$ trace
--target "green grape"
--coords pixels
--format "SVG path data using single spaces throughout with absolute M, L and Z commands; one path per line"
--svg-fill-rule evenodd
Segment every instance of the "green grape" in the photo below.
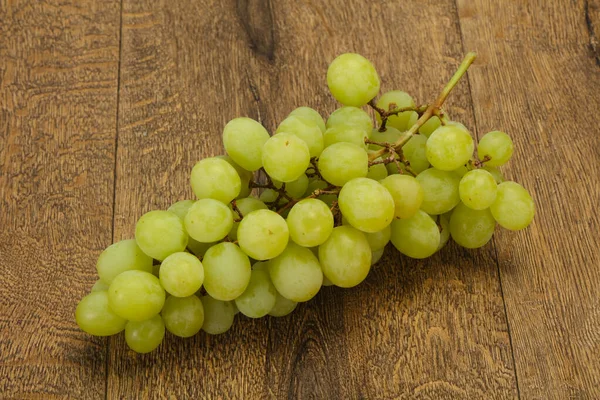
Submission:
M 477 150 L 479 159 L 483 161 L 487 157 L 491 158 L 485 162 L 486 166 L 497 167 L 503 165 L 511 159 L 513 152 L 513 143 L 510 137 L 506 133 L 499 131 L 493 131 L 484 135 L 479 141 Z
M 200 289 L 204 280 L 204 269 L 202 263 L 193 255 L 186 252 L 175 253 L 167 257 L 162 263 L 159 272 L 159 279 L 161 284 L 165 291 L 174 296 L 179 297 L 186 297 L 192 295 Z
M 253 177 L 253 172 L 246 170 L 237 164 L 230 156 L 226 155 L 215 156 L 228 162 L 237 172 L 240 177 L 241 183 L 241 189 L 239 194 L 236 198 L 244 198 L 249 196 L 251 192 L 251 189 L 249 184 Z
M 290 242 L 286 248 L 281 254 L 269 261 L 268 265 L 270 277 L 278 293 L 290 300 L 297 302 L 302 302 L 307 301 L 314 297 L 318 292 L 322 284 L 323 275 L 318 260 L 311 251 L 292 242 Z
M 237 208 L 241 214 L 240 217 L 235 211 L 233 214 L 235 218 L 239 218 L 244 216 L 248 214 L 253 211 L 261 209 L 269 209 L 264 202 L 258 199 L 251 197 L 247 198 L 240 199 L 235 202 Z M 239 222 L 234 222 L 228 236 L 230 240 L 235 241 L 237 240 L 237 231 L 239 226 Z M 233 211 L 233 206 L 230 206 L 232 209 Z
M 193 190 L 198 199 L 203 199 L 208 198 L 217 200 L 227 204 L 234 199 L 240 194 L 241 188 L 241 179 L 234 167 L 226 161 L 220 158 L 214 157 L 206 158 L 198 162 L 192 169 L 190 181 Z
M 315 190 L 321 189 L 325 189 L 329 187 L 329 184 L 319 179 L 315 179 L 309 183 L 305 196 L 311 196 Z M 326 203 L 329 207 L 333 207 L 333 202 L 337 201 L 337 196 L 334 194 L 321 194 L 316 198 Z
M 89 294 L 82 299 L 77 306 L 75 315 L 78 326 L 84 331 L 89 334 L 97 336 L 108 336 L 116 334 L 125 329 L 126 319 L 113 312 L 109 306 L 108 295 L 106 291 L 96 291 Z
M 260 318 L 268 314 L 275 305 L 276 301 L 277 292 L 270 279 L 268 271 L 260 270 L 252 270 L 250 281 L 245 291 L 238 297 L 235 300 L 236 305 L 240 312 L 246 316 L 252 318 Z
M 356 286 L 364 280 L 368 274 L 371 266 L 372 252 L 364 233 L 350 226 L 339 226 L 334 229 L 328 240 L 319 247 L 319 259 L 324 275 L 334 284 L 339 287 L 348 288 Z
M 262 167 L 262 156 L 263 146 L 270 136 L 266 129 L 259 123 L 252 119 L 243 117 L 241 118 L 236 118 L 228 122 L 224 129 L 223 136 L 223 141 L 225 149 L 232 159 L 239 165 L 246 170 L 251 171 L 255 171 Z
M 420 184 L 414 177 L 406 175 L 391 175 L 381 181 L 381 184 L 388 190 L 392 197 L 394 202 L 395 208 L 394 216 L 397 218 L 410 218 L 419 210 L 423 202 L 424 194 Z
M 209 295 L 217 300 L 226 301 L 233 300 L 243 293 L 247 286 L 250 280 L 251 270 L 251 265 L 247 255 L 235 244 L 228 242 L 222 242 L 211 247 L 206 253 L 203 259 L 204 275 L 204 287 Z
M 325 287 L 334 286 L 333 282 L 331 282 L 324 274 L 323 276 L 323 281 L 322 286 L 327 286 Z M 318 258 L 318 255 L 317 256 Z
M 497 167 L 485 166 L 484 165 L 483 169 L 489 172 L 494 178 L 497 184 L 499 184 L 505 181 L 505 179 L 502 173 Z
M 152 274 L 144 271 L 131 270 L 126 271 L 115 277 L 109 287 L 108 294 L 109 307 L 118 315 L 128 320 L 141 321 L 148 319 L 158 314 L 162 308 L 165 300 L 165 292 L 160 283 L 159 279 Z
M 276 191 L 272 189 L 266 189 L 260 194 L 259 199 L 264 203 L 274 203 L 277 199 L 279 197 L 279 193 Z
M 152 272 L 152 258 L 145 254 L 137 244 L 135 240 L 125 240 L 112 244 L 101 253 L 98 259 L 96 266 L 99 277 L 105 284 L 109 285 L 116 276 L 125 271 L 130 270 L 139 270 L 148 272 Z
M 362 231 L 370 233 L 380 231 L 390 224 L 395 215 L 395 207 L 393 198 L 389 191 L 379 183 L 367 178 L 356 178 L 344 185 L 339 194 L 338 203 L 342 214 L 352 226 Z
M 237 315 L 239 312 L 239 310 L 236 305 L 234 301 L 230 301 L 230 303 L 232 306 L 234 310 L 234 315 Z
M 179 297 L 171 296 L 167 298 L 161 313 L 166 329 L 174 335 L 185 338 L 190 337 L 199 332 L 203 325 L 204 319 L 204 311 L 202 302 L 195 294 L 187 297 Z
M 475 210 L 470 208 L 461 202 L 453 211 L 451 216 L 449 225 L 450 233 L 454 241 L 461 246 L 472 249 L 481 247 L 488 243 L 494 232 L 496 223 L 489 209 L 479 210 Z
M 467 166 L 469 164 L 461 166 L 460 167 L 452 171 L 455 174 L 460 178 L 461 178 L 467 174 L 467 173 L 472 170 Z
M 391 226 L 389 225 L 380 231 L 372 233 L 365 233 L 365 236 L 368 242 L 372 252 L 377 252 L 375 251 L 383 250 L 384 248 L 390 240 L 391 234 Z
M 191 238 L 190 239 L 187 247 L 197 258 L 202 258 L 208 249 L 213 246 L 217 242 L 205 243 L 199 242 Z
M 296 309 L 298 303 L 294 301 L 287 299 L 277 292 L 276 295 L 276 299 L 275 304 L 271 310 L 268 314 L 275 317 L 283 317 L 288 315 Z
M 444 214 L 439 215 L 438 223 L 440 227 L 440 242 L 438 246 L 438 251 L 446 245 L 449 240 L 450 236 L 450 229 L 449 225 L 451 216 L 452 215 L 452 211 Z M 438 216 L 432 216 L 433 219 Z
M 188 242 L 188 235 L 185 230 L 182 222 L 176 214 L 169 211 L 155 210 L 145 214 L 138 220 L 135 230 L 135 239 L 137 244 L 144 253 L 149 256 L 160 261 L 164 260 L 167 256 L 173 253 L 184 251 Z
M 352 128 L 358 128 L 365 131 L 368 136 L 373 128 L 373 121 L 367 112 L 359 108 L 346 106 L 336 109 L 328 118 L 326 126 L 327 129 L 337 126 L 344 126 Z
M 477 210 L 482 210 L 488 208 L 495 200 L 497 192 L 497 185 L 494 178 L 489 172 L 482 169 L 477 169 L 471 171 L 464 175 L 459 184 L 459 195 L 462 202 L 470 208 Z
M 382 249 L 375 251 L 372 252 L 371 262 L 371 266 L 375 265 L 378 261 L 379 262 L 383 255 L 385 250 L 383 247 Z
M 233 324 L 236 311 L 234 303 L 230 301 L 225 301 L 217 300 L 207 295 L 202 297 L 201 297 L 204 313 L 204 319 L 202 327 L 202 330 L 211 335 L 216 335 L 224 333 L 230 329 Z
M 390 105 L 393 105 L 392 110 L 409 107 L 416 107 L 415 103 L 411 96 L 404 92 L 399 90 L 395 90 L 384 93 L 377 101 L 376 105 L 386 111 L 390 111 Z M 400 112 L 398 115 L 393 115 L 388 118 L 387 125 L 395 128 L 401 131 L 407 131 L 414 123 L 418 117 L 417 113 L 413 111 Z M 378 113 L 376 113 L 376 119 L 378 124 L 381 124 L 381 119 Z
M 388 176 L 388 172 L 386 168 L 385 164 L 376 164 L 369 167 L 367 176 L 366 177 L 373 180 L 378 181 L 382 180 Z M 381 160 L 381 156 L 380 158 L 376 159 L 376 161 Z
M 421 207 L 422 210 L 429 214 L 434 215 L 442 214 L 451 210 L 460 202 L 459 191 L 458 190 L 460 179 L 457 175 L 451 172 L 438 170 L 434 168 L 430 168 L 419 174 L 416 178 L 420 185 L 423 191 L 423 201 Z
M 336 100 L 344 105 L 349 106 L 361 107 L 366 104 L 378 94 L 380 87 L 380 81 L 377 72 L 371 62 L 359 54 L 353 53 L 346 53 L 339 56 L 329 65 L 327 73 L 327 81 L 329 89 Z
M 323 135 L 324 147 L 328 147 L 336 143 L 340 143 L 342 142 L 355 144 L 360 147 L 367 148 L 367 145 L 364 140 L 369 138 L 368 133 L 358 127 L 353 127 L 342 125 L 338 125 L 327 129 Z
M 445 126 L 458 127 L 468 132 L 469 132 L 465 125 L 457 121 L 447 121 L 445 125 Z
M 157 315 L 147 320 L 141 321 L 128 321 L 125 327 L 125 338 L 128 345 L 135 352 L 143 354 L 148 353 L 156 349 L 161 343 L 165 335 L 165 325 L 160 315 Z
M 185 229 L 194 240 L 205 243 L 215 242 L 220 240 L 227 236 L 233 225 L 233 213 L 228 206 L 216 200 L 210 199 L 200 199 L 189 210 L 185 218 Z
M 91 292 L 103 291 L 107 291 L 109 287 L 109 285 L 103 282 L 99 279 L 94 284 L 91 289 Z
M 430 167 L 430 164 L 426 154 L 426 145 L 428 141 L 427 137 L 423 135 L 414 135 L 402 148 L 403 153 L 406 158 L 409 162 L 412 170 L 417 174 L 418 174 Z
M 276 134 L 285 133 L 291 134 L 296 136 L 305 142 L 307 146 L 311 157 L 318 157 L 324 147 L 324 142 L 323 133 L 318 125 L 311 119 L 296 115 L 290 115 L 280 123 L 276 131 Z
M 419 128 L 418 132 L 423 135 L 427 137 L 429 137 L 435 130 L 441 126 L 441 120 L 436 116 L 432 116 Z
M 430 216 L 420 209 L 415 215 L 407 219 L 397 219 L 393 221 L 391 227 L 392 231 L 391 238 L 391 242 L 398 251 L 412 258 L 418 259 L 427 258 L 436 252 L 440 242 L 440 232 L 435 222 Z
M 331 184 L 338 186 L 342 186 L 352 179 L 366 176 L 368 172 L 368 156 L 365 149 L 354 144 L 341 142 L 334 144 L 326 148 L 321 155 L 318 161 L 318 169 L 324 179 Z
M 178 216 L 184 224 L 185 229 L 185 217 L 191 206 L 193 206 L 196 201 L 192 200 L 184 200 L 175 203 L 169 207 L 168 211 L 170 211 L 178 215 Z M 213 243 L 205 243 L 199 242 L 193 238 L 189 237 L 187 247 L 193 254 L 200 258 L 201 258 L 209 247 L 213 245 Z
M 285 184 L 285 193 L 289 196 L 295 199 L 299 199 L 302 198 L 309 184 L 309 180 L 306 174 L 303 174 L 296 180 Z M 279 190 L 282 186 L 282 183 L 278 181 L 274 180 L 273 183 Z
M 257 261 L 259 262 L 255 262 L 252 266 L 252 267 L 253 272 L 255 270 L 259 271 L 260 270 L 264 271 L 268 271 L 268 262 L 266 261 Z
M 426 145 L 426 157 L 433 167 L 445 171 L 452 171 L 467 163 L 473 155 L 474 147 L 474 143 L 470 133 L 466 130 L 456 126 L 442 126 L 435 130 L 427 140 Z
M 322 201 L 317 199 L 304 199 L 294 205 L 289 212 L 287 219 L 287 223 L 291 239 L 296 243 L 305 247 L 311 247 L 320 245 L 329 237 L 334 225 L 334 218 L 329 206 Z
M 238 228 L 238 239 L 240 247 L 246 254 L 256 260 L 267 260 L 275 257 L 283 252 L 288 243 L 289 237 L 289 232 L 288 227 L 284 218 L 275 212 L 268 210 L 257 210 L 250 213 L 242 219 Z
M 310 159 L 310 155 L 308 146 L 303 140 L 291 133 L 282 132 L 275 135 L 268 140 L 263 148 L 263 166 L 268 175 L 272 178 L 282 182 L 290 182 L 299 178 L 305 171 L 309 165 Z
M 184 200 L 174 203 L 166 210 L 172 212 L 178 216 L 182 222 L 183 222 L 187 213 L 191 207 L 195 202 L 195 200 Z
M 299 107 L 293 110 L 288 116 L 299 116 L 310 120 L 317 125 L 320 129 L 323 134 L 326 129 L 325 123 L 321 115 L 317 111 L 312 108 L 303 106 L 304 107 Z
M 498 185 L 498 190 L 496 198 L 494 202 L 490 207 L 490 211 L 497 222 L 503 227 L 510 230 L 520 230 L 526 228 L 533 220 L 535 213 L 535 205 L 528 191 L 516 182 L 508 181 Z
M 402 136 L 402 132 L 395 128 L 390 126 L 386 126 L 386 131 L 381 132 L 376 128 L 373 129 L 370 136 L 371 141 L 382 143 L 390 143 L 392 144 L 398 141 L 398 139 Z M 369 144 L 369 150 L 378 150 L 383 147 L 375 144 Z

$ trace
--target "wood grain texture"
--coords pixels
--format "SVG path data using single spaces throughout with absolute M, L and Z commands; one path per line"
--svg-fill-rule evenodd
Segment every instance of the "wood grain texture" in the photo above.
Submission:
M 506 174 L 528 187 L 537 203 L 537 217 L 530 229 L 519 233 L 502 231 L 495 238 L 513 345 L 521 397 L 528 399 L 600 399 L 600 301 L 597 288 L 600 284 L 600 251 L 598 246 L 600 190 L 598 180 L 600 173 L 600 128 L 594 111 L 599 107 L 600 73 L 596 51 L 592 45 L 597 39 L 589 23 L 597 16 L 598 2 L 576 1 L 528 1 L 526 6 L 502 7 L 487 1 L 459 1 L 460 21 L 466 46 L 479 52 L 479 58 L 469 75 L 480 132 L 504 128 L 515 140 L 516 152 Z
M 73 321 L 76 303 L 90 288 L 95 280 L 95 258 L 111 241 L 113 178 L 119 35 L 119 1 L 62 1 L 0 1 L 0 321 L 0 398 L 104 398 L 106 342 L 81 332 Z

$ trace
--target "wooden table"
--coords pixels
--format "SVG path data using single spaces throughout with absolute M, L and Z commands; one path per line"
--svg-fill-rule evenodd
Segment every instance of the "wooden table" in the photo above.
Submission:
M 331 399 L 600 399 L 600 249 L 598 207 L 600 203 L 600 55 L 598 45 L 600 2 L 596 0 L 325 1 L 321 0 L 223 1 L 192 0 L 2 0 L 0 12 L 0 399 L 14 398 Z M 325 76 L 328 63 L 341 52 L 357 51 L 373 61 L 381 75 L 383 90 L 405 89 L 421 103 L 432 100 L 469 49 L 480 55 L 449 101 L 447 111 L 479 135 L 496 128 L 512 134 L 517 152 L 504 173 L 529 188 L 537 203 L 537 219 L 527 231 L 499 231 L 490 245 L 473 252 L 451 245 L 427 261 L 414 261 L 389 250 L 381 264 L 360 287 L 349 290 L 327 288 L 288 318 L 253 320 L 238 318 L 234 328 L 224 336 L 178 340 L 170 336 L 156 353 L 142 357 L 127 350 L 122 335 L 108 340 L 89 337 L 73 322 L 76 303 L 94 284 L 96 256 L 112 242 L 132 237 L 136 219 L 143 213 L 193 196 L 187 180 L 192 165 L 204 156 L 221 154 L 221 128 L 234 116 L 258 118 L 270 131 L 296 106 L 309 105 L 326 115 L 338 107 L 327 91 Z

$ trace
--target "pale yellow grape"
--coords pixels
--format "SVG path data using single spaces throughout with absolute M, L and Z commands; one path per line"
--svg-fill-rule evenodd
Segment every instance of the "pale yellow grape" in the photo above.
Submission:
M 322 116 L 314 109 L 309 107 L 303 106 L 304 107 L 299 107 L 293 110 L 289 115 L 292 116 L 300 116 L 309 119 L 316 124 L 320 129 L 323 134 L 326 130 L 326 126 Z
M 109 287 L 108 294 L 109 307 L 119 316 L 128 320 L 141 321 L 151 318 L 159 313 L 162 308 L 165 301 L 165 292 L 160 284 L 159 279 L 150 273 L 136 270 L 126 271 L 115 277 Z
M 242 217 L 248 214 L 253 211 L 261 209 L 266 209 L 268 208 L 264 202 L 258 199 L 251 197 L 239 199 L 235 202 L 237 208 L 241 214 L 240 217 L 237 212 L 233 212 L 234 217 L 237 219 Z M 239 226 L 239 222 L 234 222 L 228 236 L 232 241 L 237 241 L 237 230 Z M 233 211 L 233 207 L 231 205 L 230 207 Z
M 218 300 L 226 301 L 233 300 L 244 292 L 250 280 L 251 270 L 251 265 L 247 255 L 235 244 L 228 242 L 222 242 L 211 247 L 206 253 L 202 261 L 204 269 L 204 287 L 210 296 Z
M 264 203 L 272 203 L 276 201 L 279 196 L 278 192 L 272 189 L 266 189 L 260 194 L 259 199 Z
M 165 335 L 165 326 L 161 316 L 157 315 L 147 320 L 141 321 L 128 321 L 125 328 L 125 336 L 126 342 L 131 349 L 136 352 L 142 354 L 148 353 L 156 349 L 162 342 Z
M 350 226 L 339 226 L 334 229 L 328 240 L 319 247 L 319 260 L 324 274 L 331 282 L 337 286 L 347 288 L 354 287 L 363 281 L 369 273 L 371 265 L 372 252 L 364 233 Z
M 423 135 L 427 137 L 429 137 L 437 128 L 441 126 L 441 120 L 436 116 L 432 116 L 419 128 L 418 132 Z
M 165 291 L 174 296 L 179 297 L 186 297 L 191 295 L 200 289 L 204 280 L 204 269 L 199 259 L 193 255 L 186 252 L 175 253 L 167 257 L 162 263 L 159 272 L 159 279 L 161 284 Z
M 106 284 L 110 284 L 114 278 L 121 273 L 128 270 L 140 270 L 148 272 L 152 272 L 152 258 L 144 253 L 137 244 L 135 240 L 125 240 L 112 244 L 101 253 L 96 264 L 96 268 L 100 279 Z
M 366 237 L 372 252 L 378 251 L 383 249 L 387 244 L 390 240 L 391 234 L 391 226 L 389 225 L 380 231 L 371 233 L 365 233 L 365 237 Z
M 292 134 L 296 136 L 305 142 L 309 149 L 310 157 L 318 157 L 324 147 L 324 140 L 323 133 L 318 125 L 311 119 L 296 115 L 290 115 L 280 123 L 276 131 L 276 135 L 282 132 Z
M 269 315 L 276 317 L 281 317 L 286 316 L 293 312 L 297 306 L 298 303 L 288 299 L 282 296 L 277 292 L 276 296 L 276 300 L 275 304 L 269 313 Z
M 381 183 L 389 192 L 394 200 L 395 210 L 394 216 L 397 218 L 410 218 L 419 210 L 423 202 L 424 195 L 420 183 L 414 177 L 406 175 L 391 175 L 382 180 Z
M 145 214 L 138 220 L 135 230 L 135 239 L 137 244 L 144 253 L 149 256 L 160 261 L 164 260 L 169 255 L 176 252 L 184 251 L 188 242 L 188 235 L 185 230 L 182 222 L 177 215 L 169 211 L 155 210 Z
M 505 181 L 505 179 L 502 173 L 497 167 L 485 166 L 484 165 L 483 169 L 491 173 L 494 178 L 497 184 L 499 184 Z
M 193 191 L 198 199 L 203 199 L 208 198 L 217 200 L 224 203 L 228 203 L 239 195 L 241 190 L 241 179 L 234 167 L 222 158 L 212 157 L 206 158 L 198 162 L 193 168 L 191 174 L 190 181 Z
M 304 199 L 297 203 L 291 209 L 286 220 L 288 227 L 290 236 L 293 241 L 298 244 L 305 247 L 312 247 L 320 245 L 329 237 L 334 225 L 334 218 L 329 206 L 320 200 L 316 199 Z
M 404 108 L 416 106 L 412 97 L 405 92 L 399 90 L 395 90 L 384 93 L 377 101 L 376 105 L 386 111 L 389 111 Z M 411 121 L 414 123 L 418 114 L 413 111 L 406 111 L 389 117 L 388 116 L 387 125 L 395 128 L 401 131 L 407 131 L 412 126 Z M 381 124 L 381 119 L 378 112 L 376 114 L 376 119 L 378 124 Z M 392 105 L 391 110 L 390 110 L 390 105 Z
M 235 299 L 235 303 L 240 312 L 246 316 L 252 318 L 260 318 L 268 314 L 275 305 L 276 301 L 277 292 L 270 278 L 268 271 L 260 270 L 252 270 L 250 281 L 246 289 L 240 296 Z
M 224 333 L 230 329 L 233 324 L 236 311 L 234 303 L 230 301 L 223 301 L 217 300 L 207 295 L 200 298 L 203 306 L 204 315 L 204 319 L 202 327 L 202 330 L 211 335 L 216 335 Z
M 282 182 L 290 182 L 296 180 L 304 173 L 308 166 L 310 161 L 310 154 L 309 149 L 306 143 L 296 135 L 285 132 L 277 134 L 269 139 L 265 144 L 263 148 L 263 166 L 268 175 L 272 178 Z
M 289 196 L 295 199 L 299 199 L 302 198 L 309 184 L 309 180 L 306 174 L 302 174 L 299 178 L 291 182 L 285 183 L 285 193 Z M 273 183 L 276 188 L 280 189 L 284 183 L 274 180 L 273 179 Z
M 452 171 L 455 174 L 460 178 L 461 178 L 465 175 L 470 171 L 471 171 L 471 168 L 467 166 L 469 164 L 461 166 L 460 167 Z
M 479 141 L 477 151 L 478 149 L 478 158 L 482 161 L 487 157 L 491 159 L 485 162 L 485 165 L 493 167 L 497 167 L 503 165 L 511 159 L 513 152 L 513 143 L 510 137 L 506 133 L 499 131 L 493 131 L 484 135 Z
M 166 329 L 174 335 L 185 338 L 192 336 L 199 332 L 202 327 L 204 320 L 204 309 L 201 301 L 195 294 L 187 297 L 179 297 L 171 296 L 166 299 L 163 309 L 161 313 Z
M 366 177 L 373 180 L 378 181 L 382 180 L 388 176 L 388 172 L 386 168 L 385 164 L 376 164 L 369 167 L 367 176 Z M 381 160 L 381 156 L 380 158 L 376 159 L 376 161 Z
M 187 247 L 197 258 L 202 258 L 208 249 L 213 246 L 216 242 L 205 243 L 199 242 L 191 238 L 190 239 Z
M 268 261 L 257 261 L 259 262 L 255 262 L 252 266 L 252 271 L 257 270 L 268 271 Z
M 423 201 L 421 207 L 422 210 L 429 214 L 434 215 L 442 214 L 451 210 L 460 202 L 459 191 L 459 186 L 460 178 L 452 172 L 439 170 L 434 168 L 430 168 L 419 174 L 416 178 L 420 185 L 423 191 Z
M 283 217 L 272 211 L 268 210 L 258 210 L 250 213 L 241 221 L 238 230 L 238 239 L 240 247 L 246 254 L 256 260 L 265 260 L 273 258 L 280 254 L 286 248 L 289 238 L 289 232 L 287 224 Z
M 127 321 L 109 308 L 108 295 L 106 291 L 94 291 L 83 298 L 77 306 L 75 314 L 77 325 L 84 331 L 89 334 L 97 336 L 108 336 L 116 334 L 122 331 L 125 327 Z
M 456 126 L 442 126 L 434 131 L 429 137 L 426 143 L 426 156 L 431 165 L 439 170 L 450 171 L 454 170 L 467 163 L 473 154 L 474 148 L 474 143 L 473 139 L 468 131 Z
M 262 150 L 265 143 L 269 138 L 269 134 L 261 124 L 254 120 L 249 118 L 242 117 L 236 118 L 228 122 L 224 129 L 223 136 L 224 147 L 227 152 L 236 163 L 246 170 L 251 171 L 257 171 L 262 165 Z
M 390 126 L 386 126 L 386 130 L 382 132 L 375 128 L 371 131 L 370 140 L 374 142 L 381 143 L 388 143 L 392 144 L 398 141 L 398 139 L 402 136 L 402 132 L 395 128 Z M 383 147 L 375 144 L 369 144 L 369 150 L 377 150 Z
M 497 196 L 494 202 L 490 207 L 490 211 L 495 219 L 502 227 L 512 230 L 520 230 L 526 228 L 533 220 L 535 213 L 535 205 L 528 191 L 519 184 L 511 181 L 507 181 L 498 185 L 498 189 Z
M 426 144 L 428 140 L 424 135 L 414 135 L 402 148 L 403 153 L 407 160 L 409 161 L 411 169 L 418 174 L 423 171 L 429 168 L 430 164 L 426 154 Z
M 244 198 L 249 196 L 251 192 L 251 188 L 249 187 L 249 183 L 253 177 L 253 172 L 246 170 L 236 163 L 230 156 L 226 155 L 215 156 L 228 162 L 237 172 L 240 177 L 241 183 L 241 189 L 239 194 L 236 198 Z
M 338 203 L 342 214 L 353 227 L 365 232 L 375 232 L 380 231 L 390 224 L 395 215 L 395 207 L 393 198 L 389 191 L 379 183 L 367 178 L 356 178 L 344 185 L 339 194 Z
M 168 208 L 168 210 L 176 214 L 184 224 L 185 229 L 185 217 L 191 206 L 193 206 L 196 201 L 192 200 L 184 200 L 175 203 Z M 187 247 L 192 253 L 198 257 L 202 257 L 206 251 L 214 243 L 205 243 L 199 242 L 193 238 L 189 237 Z
M 339 56 L 329 65 L 327 73 L 327 80 L 328 86 L 333 96 L 343 105 L 350 106 L 360 107 L 366 104 L 378 94 L 380 87 L 380 82 L 378 74 L 371 62 L 359 54 L 353 53 L 346 53 Z
M 459 184 L 459 194 L 462 202 L 470 208 L 477 210 L 482 210 L 488 208 L 494 201 L 497 194 L 497 185 L 494 178 L 489 172 L 482 169 L 476 169 L 465 174 L 462 178 Z
M 175 214 L 183 221 L 189 209 L 195 202 L 195 200 L 184 200 L 174 203 L 166 210 L 172 212 Z
M 344 142 L 348 143 L 352 143 L 360 147 L 367 148 L 367 145 L 364 140 L 369 138 L 368 133 L 357 127 L 351 127 L 342 125 L 338 125 L 327 129 L 323 135 L 324 147 L 328 147 L 336 143 Z
M 229 232 L 233 225 L 233 214 L 230 208 L 226 205 L 216 200 L 210 199 L 200 199 L 189 210 L 185 218 L 185 229 L 192 238 L 200 242 L 206 243 L 215 242 L 224 238 Z
M 420 209 L 415 215 L 407 219 L 397 219 L 393 221 L 391 227 L 392 231 L 391 238 L 391 242 L 398 251 L 412 258 L 419 259 L 426 258 L 432 255 L 437 251 L 440 241 L 440 233 L 438 227 L 431 217 Z
M 302 247 L 292 242 L 290 242 L 286 248 L 280 255 L 269 261 L 268 266 L 271 280 L 276 289 L 283 297 L 296 302 L 302 302 L 307 301 L 314 297 L 318 292 L 322 284 L 323 276 L 319 262 L 310 249 Z
M 368 135 L 373 128 L 373 123 L 371 118 L 367 112 L 359 108 L 347 106 L 336 109 L 328 118 L 326 126 L 327 129 L 337 126 L 344 126 L 354 128 L 358 128 L 364 131 Z
M 354 144 L 342 142 L 331 145 L 325 149 L 319 158 L 318 163 L 318 167 L 319 171 L 325 180 L 330 183 L 337 186 L 342 186 L 352 179 L 366 176 L 368 172 L 368 155 L 364 148 Z
M 102 291 L 107 291 L 109 287 L 109 285 L 103 282 L 99 279 L 94 284 L 91 289 L 91 292 Z
M 371 265 L 372 266 L 374 266 L 382 257 L 384 253 L 385 249 L 379 249 L 381 250 L 374 251 L 372 252 Z
M 315 179 L 310 181 L 306 192 L 305 193 L 305 197 L 310 196 L 318 189 L 326 189 L 329 185 L 328 183 L 323 181 L 319 179 Z M 337 194 L 321 194 L 316 198 L 326 203 L 329 207 L 333 207 L 333 202 L 337 201 Z
M 479 210 L 475 210 L 468 207 L 462 202 L 453 211 L 450 220 L 449 227 L 451 235 L 454 241 L 461 246 L 472 249 L 481 247 L 488 243 L 494 232 L 496 223 L 489 209 Z
M 331 282 L 324 274 L 323 276 L 323 281 L 322 286 L 327 286 L 325 287 L 334 286 L 333 282 Z M 318 258 L 318 255 L 317 256 Z

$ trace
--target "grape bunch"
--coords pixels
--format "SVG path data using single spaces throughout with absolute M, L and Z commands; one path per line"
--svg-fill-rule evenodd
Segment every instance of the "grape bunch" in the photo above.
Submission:
M 249 318 L 288 316 L 298 304 L 314 297 L 323 286 L 354 287 L 364 280 L 389 243 L 408 258 L 423 259 L 436 253 L 452 238 L 459 245 L 473 250 L 489 243 L 497 224 L 509 230 L 522 230 L 531 223 L 535 213 L 534 204 L 527 190 L 517 183 L 505 180 L 499 168 L 511 159 L 514 144 L 507 134 L 498 130 L 487 133 L 477 143 L 462 123 L 450 120 L 441 106 L 476 56 L 470 52 L 434 103 L 418 107 L 412 97 L 401 90 L 388 91 L 375 100 L 381 83 L 373 64 L 359 54 L 349 53 L 338 56 L 328 67 L 327 82 L 332 95 L 343 105 L 325 119 L 311 107 L 297 107 L 279 125 L 272 136 L 258 121 L 244 117 L 232 119 L 223 129 L 223 143 L 227 154 L 203 159 L 192 168 L 190 181 L 196 200 L 180 200 L 166 210 L 153 210 L 140 217 L 135 228 L 135 238 L 114 243 L 101 253 L 96 264 L 99 279 L 76 307 L 76 320 L 82 331 L 102 337 L 125 331 L 127 346 L 141 354 L 158 348 L 166 333 L 189 338 L 201 330 L 212 335 L 224 333 L 231 327 L 238 312 Z M 363 107 L 367 106 L 376 111 L 376 124 Z

